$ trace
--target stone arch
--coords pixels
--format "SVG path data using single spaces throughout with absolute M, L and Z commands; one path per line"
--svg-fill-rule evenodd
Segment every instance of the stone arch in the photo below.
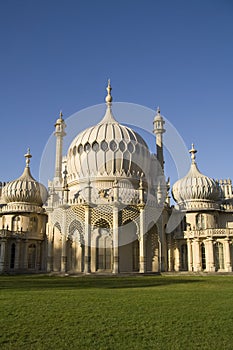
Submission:
M 93 232 L 92 237 L 92 254 L 91 254 L 93 262 L 92 263 L 92 271 L 112 271 L 112 260 L 113 255 L 112 248 L 112 240 L 110 228 L 110 223 L 105 219 L 102 218 L 97 220 L 94 224 Z
M 146 271 L 151 272 L 158 272 L 159 270 L 159 252 L 158 233 L 158 229 L 156 224 L 152 221 L 153 222 L 150 222 L 147 228 L 146 239 Z
M 75 219 L 70 224 L 68 228 L 68 235 L 66 243 L 67 266 L 67 271 L 74 272 L 82 272 L 84 269 L 84 252 L 83 231 L 83 226 L 81 222 L 79 220 Z
M 139 246 L 138 233 L 137 235 L 138 230 L 136 222 L 133 220 L 127 219 L 129 220 L 124 221 L 123 225 L 119 229 L 119 272 L 139 272 Z
M 81 244 L 83 240 L 83 226 L 81 222 L 79 220 L 75 219 L 70 224 L 68 228 L 68 238 L 72 240 L 72 241 L 76 240 L 77 241 Z

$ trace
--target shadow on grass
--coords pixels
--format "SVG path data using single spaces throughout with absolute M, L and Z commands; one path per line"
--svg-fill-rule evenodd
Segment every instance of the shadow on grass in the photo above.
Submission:
M 90 276 L 72 277 L 48 276 L 22 275 L 20 276 L 0 276 L 0 290 L 14 289 L 15 291 L 30 290 L 42 290 L 55 289 L 59 290 L 82 289 L 90 289 L 94 288 L 101 289 L 112 289 L 135 288 L 150 288 L 178 284 L 186 284 L 203 282 L 203 278 L 191 277 L 180 277 L 148 276 L 132 276 L 122 277 Z

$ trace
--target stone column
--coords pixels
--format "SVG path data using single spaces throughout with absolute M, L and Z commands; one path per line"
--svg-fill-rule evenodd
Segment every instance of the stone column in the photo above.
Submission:
M 76 241 L 74 246 L 75 248 L 75 260 L 74 271 L 77 272 L 82 272 L 82 246 L 81 242 Z
M 85 242 L 84 251 L 85 249 L 84 256 L 84 272 L 86 273 L 90 273 L 91 271 L 90 267 L 91 257 L 91 251 L 90 247 L 91 243 L 91 228 L 90 208 L 88 204 L 86 204 L 85 207 L 85 235 L 84 233 L 85 239 L 84 237 Z
M 62 244 L 61 261 L 61 272 L 65 273 L 67 270 L 67 260 L 66 243 L 67 243 L 66 240 L 66 236 L 63 232 L 62 239 Z
M 200 272 L 201 270 L 201 266 L 200 249 L 200 242 L 198 238 L 194 238 L 192 248 L 193 246 L 193 271 L 196 272 Z
M 193 266 L 192 251 L 192 246 L 191 241 L 188 237 L 187 242 L 187 246 L 188 262 L 188 271 L 193 271 Z
M 47 272 L 51 272 L 53 269 L 53 251 L 52 236 L 52 232 L 49 232 L 53 229 L 48 225 L 50 224 L 47 224 L 47 233 L 48 231 L 47 238 Z
M 174 270 L 176 271 L 180 271 L 180 254 L 179 241 L 175 241 L 174 257 Z
M 207 238 L 209 239 L 206 239 L 204 243 L 205 243 L 206 262 L 206 270 L 209 272 L 215 272 L 214 256 L 213 243 L 213 239 L 211 238 Z
M 113 273 L 115 274 L 119 273 L 119 223 L 118 206 L 115 204 L 114 203 L 113 210 Z
M 5 261 L 6 245 L 6 240 L 1 240 L 1 247 L 0 262 L 0 272 L 4 272 L 5 266 Z
M 173 254 L 172 239 L 171 234 L 170 233 L 168 236 L 168 270 L 169 272 L 173 271 Z
M 146 240 L 145 233 L 146 235 L 145 222 L 145 214 L 144 205 L 141 205 L 140 208 L 140 229 L 139 248 L 139 254 L 140 258 L 139 265 L 139 272 L 141 273 L 145 273 L 146 271 L 146 246 L 145 242 Z
M 225 271 L 230 272 L 232 272 L 231 258 L 230 249 L 230 241 L 228 237 L 227 236 L 224 240 L 224 259 Z

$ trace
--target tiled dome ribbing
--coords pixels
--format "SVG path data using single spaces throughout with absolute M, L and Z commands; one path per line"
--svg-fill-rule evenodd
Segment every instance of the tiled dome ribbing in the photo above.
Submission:
M 111 105 L 110 84 L 107 89 L 109 94 L 106 98 L 107 106 L 106 112 L 100 123 L 83 131 L 74 139 L 69 148 L 67 159 L 68 183 L 71 183 L 73 179 L 77 178 L 94 177 L 112 176 L 123 177 L 140 176 L 144 169 L 148 167 L 150 156 L 150 152 L 146 143 L 140 135 L 129 127 L 119 124 L 115 119 L 112 113 Z
M 183 178 L 177 181 L 173 186 L 172 193 L 175 200 L 178 204 L 183 202 L 195 200 L 206 201 L 215 201 L 219 199 L 220 195 L 220 190 L 218 185 L 213 179 L 206 176 L 202 174 L 199 170 L 195 161 L 195 153 L 197 152 L 192 144 L 192 149 L 189 151 L 192 155 L 192 162 L 191 167 L 187 175 Z
M 26 166 L 22 175 L 17 179 L 8 183 L 3 187 L 2 194 L 3 198 L 6 203 L 11 203 L 15 202 L 33 204 L 41 207 L 46 200 L 48 195 L 45 187 L 34 179 L 31 174 L 29 165 L 31 156 L 29 152 L 25 155 L 26 159 Z

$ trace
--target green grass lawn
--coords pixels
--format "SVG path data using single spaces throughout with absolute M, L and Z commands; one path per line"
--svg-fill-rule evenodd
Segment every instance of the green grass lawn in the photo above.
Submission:
M 60 277 L 34 276 L 0 276 L 0 349 L 73 349 L 108 350 L 127 349 L 186 349 L 222 349 L 233 350 L 233 276 L 183 276 L 179 277 L 171 276 L 100 277 L 87 276 L 83 277 Z

